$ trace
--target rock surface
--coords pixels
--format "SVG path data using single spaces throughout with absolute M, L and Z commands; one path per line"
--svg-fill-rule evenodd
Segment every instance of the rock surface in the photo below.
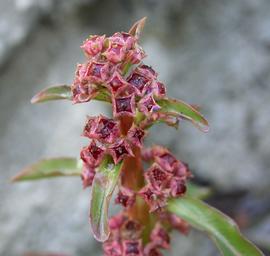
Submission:
M 24 166 L 42 157 L 66 155 L 71 156 L 78 155 L 79 149 L 88 142 L 79 136 L 86 116 L 109 111 L 104 105 L 93 103 L 73 106 L 67 102 L 57 102 L 43 105 L 31 106 L 28 101 L 34 93 L 51 84 L 71 83 L 76 63 L 84 59 L 79 46 L 89 34 L 104 33 L 111 33 L 117 30 L 126 30 L 132 22 L 144 16 L 149 18 L 142 41 L 148 56 L 146 62 L 154 66 L 167 86 L 169 95 L 201 106 L 203 112 L 210 122 L 212 128 L 208 134 L 203 134 L 184 122 L 179 131 L 167 129 L 163 126 L 155 127 L 151 133 L 151 142 L 166 144 L 185 161 L 189 163 L 196 176 L 208 181 L 219 190 L 226 191 L 245 189 L 254 193 L 266 193 L 270 183 L 269 169 L 270 141 L 269 131 L 270 115 L 269 99 L 270 91 L 270 2 L 266 0 L 248 0 L 222 1 L 206 0 L 200 1 L 190 0 L 174 1 L 148 0 L 143 2 L 135 1 L 89 1 L 15 0 L 0 2 L 0 160 L 1 164 L 0 199 L 0 255 L 21 255 L 26 251 L 49 251 L 64 252 L 71 255 L 100 255 L 99 247 L 89 233 L 88 219 L 89 191 L 82 191 L 79 180 L 67 179 L 10 185 L 7 180 Z M 189 238 L 181 238 L 173 250 L 173 255 L 219 255 L 210 242 L 203 235 L 192 232 Z

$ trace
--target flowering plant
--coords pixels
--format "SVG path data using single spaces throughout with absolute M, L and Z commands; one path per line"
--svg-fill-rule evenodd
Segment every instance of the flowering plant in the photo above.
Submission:
M 118 32 L 109 37 L 96 35 L 89 37 L 81 47 L 86 57 L 86 62 L 77 66 L 74 80 L 71 86 L 63 85 L 49 88 L 42 91 L 32 98 L 32 103 L 36 103 L 59 99 L 69 99 L 75 104 L 97 100 L 109 103 L 112 107 L 112 116 L 108 117 L 101 115 L 87 118 L 82 135 L 90 140 L 89 144 L 80 151 L 80 160 L 69 158 L 59 158 L 43 160 L 27 168 L 13 178 L 13 181 L 31 180 L 56 176 L 63 176 L 80 175 L 84 188 L 91 186 L 90 224 L 95 238 L 103 244 L 104 256 L 157 256 L 162 255 L 162 251 L 170 248 L 170 234 L 172 230 L 177 230 L 184 235 L 188 234 L 190 226 L 206 231 L 215 242 L 224 255 L 263 255 L 260 251 L 241 235 L 233 222 L 216 210 L 201 202 L 199 198 L 205 195 L 204 190 L 186 183 L 192 176 L 187 164 L 177 159 L 166 147 L 155 145 L 146 149 L 144 140 L 153 125 L 160 122 L 175 127 L 184 120 L 190 121 L 202 131 L 208 131 L 208 121 L 198 112 L 197 108 L 181 101 L 167 98 L 165 85 L 158 79 L 158 75 L 154 69 L 141 61 L 147 56 L 139 43 L 139 38 L 146 19 L 142 19 L 134 24 L 128 33 L 124 32 Z M 122 206 L 122 210 L 116 215 L 108 219 L 108 209 L 114 191 L 116 191 L 115 203 Z

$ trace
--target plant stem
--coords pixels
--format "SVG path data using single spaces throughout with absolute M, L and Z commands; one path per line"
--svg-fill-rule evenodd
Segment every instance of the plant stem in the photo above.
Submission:
M 144 185 L 144 171 L 142 163 L 141 151 L 139 147 L 134 146 L 132 149 L 135 157 L 127 157 L 124 161 L 122 172 L 122 177 L 121 182 L 123 186 L 131 189 L 136 192 L 140 190 Z M 127 212 L 129 217 L 134 220 L 138 221 L 144 228 L 144 233 L 150 221 L 149 218 L 149 208 L 145 202 L 141 198 L 137 197 L 136 202 Z M 133 122 L 133 118 L 128 117 L 120 118 L 120 125 L 123 135 L 125 135 L 131 126 Z

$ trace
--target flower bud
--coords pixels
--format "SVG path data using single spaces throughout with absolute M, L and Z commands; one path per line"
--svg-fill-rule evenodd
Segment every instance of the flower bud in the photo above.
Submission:
M 92 36 L 91 36 L 86 40 L 84 42 L 82 46 L 81 47 L 84 51 L 87 57 L 91 58 L 95 56 L 100 53 L 103 49 L 105 39 L 105 35 L 102 36 L 94 35 Z

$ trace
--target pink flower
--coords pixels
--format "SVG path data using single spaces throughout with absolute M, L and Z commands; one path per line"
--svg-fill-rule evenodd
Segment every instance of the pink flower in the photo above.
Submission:
M 90 100 L 95 97 L 98 91 L 97 85 L 94 84 L 89 81 L 89 76 L 87 75 L 87 71 L 88 65 L 86 64 L 79 64 L 78 63 L 74 81 L 71 87 L 72 93 L 72 97 L 73 103 L 79 103 L 86 102 Z
M 134 126 L 132 126 L 128 132 L 127 137 L 130 142 L 134 145 L 141 148 L 143 143 L 143 140 L 146 134 L 146 132 L 142 129 L 138 127 L 137 128 L 134 124 Z
M 136 68 L 136 72 L 137 72 L 146 77 L 149 79 L 156 79 L 157 77 L 157 72 L 150 66 L 143 64 L 141 65 L 140 66 Z
M 155 190 L 162 191 L 164 190 L 170 180 L 172 176 L 173 175 L 171 175 L 162 169 L 158 165 L 154 163 L 146 172 L 145 174 L 145 178 L 151 185 Z
M 147 84 L 150 84 L 152 82 L 151 78 L 147 77 L 142 74 L 137 71 L 139 70 L 135 70 L 128 78 L 127 81 L 133 86 L 136 91 L 136 93 L 138 96 L 142 96 L 143 94 L 143 92 Z
M 105 152 L 103 148 L 97 146 L 96 142 L 93 139 L 92 141 L 88 147 L 84 147 L 81 152 L 81 159 L 90 166 L 93 167 L 97 167 L 101 162 L 103 158 Z
M 151 185 L 148 184 L 139 191 L 138 194 L 139 195 L 143 198 L 150 208 L 150 212 L 153 212 L 161 209 L 166 206 L 167 202 L 167 195 L 160 191 L 157 191 L 153 189 Z
M 144 161 L 151 162 L 149 161 L 153 160 L 153 152 L 152 148 L 142 148 L 142 158 Z
M 92 185 L 93 180 L 95 175 L 95 169 L 89 165 L 85 163 L 84 162 L 83 169 L 81 174 L 81 178 L 83 183 L 83 188 L 85 188 Z
M 174 175 L 180 178 L 182 178 L 187 177 L 187 178 L 191 176 L 191 172 L 189 170 L 188 165 L 178 160 L 177 163 L 175 163 L 173 167 L 174 171 Z
M 109 222 L 109 226 L 111 230 L 120 230 L 123 224 L 127 219 L 127 218 L 121 211 L 120 213 L 110 218 Z
M 167 231 L 162 227 L 160 223 L 157 223 L 151 234 L 151 241 L 155 243 L 157 245 L 165 249 L 168 249 L 170 246 L 170 237 Z
M 79 82 L 82 85 L 93 83 L 101 84 L 105 82 L 108 78 L 110 74 L 110 66 L 108 63 L 104 62 L 100 62 L 93 60 L 91 60 L 83 64 L 78 64 L 76 74 L 75 80 Z
M 144 256 L 162 256 L 162 253 L 158 250 L 157 246 L 158 247 L 154 242 L 151 242 L 147 244 L 144 249 Z
M 115 64 L 119 63 L 123 61 L 126 55 L 126 47 L 123 41 L 116 39 L 117 38 L 110 37 L 109 40 L 109 46 L 105 52 L 103 54 L 107 59 L 109 61 Z
M 130 116 L 134 116 L 135 114 L 135 96 L 132 94 L 127 96 L 121 97 L 113 97 L 113 111 L 114 117 L 117 117 L 125 115 Z
M 126 240 L 124 241 L 123 242 L 123 256 L 143 256 L 142 247 L 142 241 L 140 240 Z
M 116 143 L 109 148 L 109 151 L 113 158 L 115 164 L 119 163 L 124 157 L 129 156 L 133 156 L 133 153 L 129 145 L 125 140 L 122 139 Z
M 94 35 L 92 36 L 91 36 L 86 40 L 84 42 L 82 46 L 81 47 L 84 51 L 87 57 L 91 58 L 102 52 L 104 44 L 105 39 L 105 35 L 102 36 Z
M 97 94 L 97 89 L 96 85 L 87 83 L 85 84 L 79 82 L 78 79 L 75 79 L 75 80 L 71 87 L 72 95 L 72 100 L 74 104 L 76 103 L 80 103 L 87 102 L 94 98 Z
M 123 187 L 120 187 L 118 194 L 115 200 L 115 203 L 120 204 L 124 207 L 127 208 L 133 206 L 134 202 L 135 204 L 136 194 L 131 189 L 127 188 L 122 186 Z
M 118 139 L 120 134 L 120 130 L 118 122 L 112 119 L 104 117 L 103 115 L 99 115 L 101 116 L 88 118 L 87 122 L 84 128 L 83 135 L 89 138 L 93 139 L 97 139 L 105 143 L 112 143 L 116 141 L 116 139 Z
M 181 196 L 186 193 L 186 188 L 185 181 L 183 179 L 177 178 L 176 177 L 172 179 L 170 183 L 171 195 L 173 197 L 177 197 Z
M 147 95 L 139 101 L 138 106 L 139 110 L 145 114 L 145 115 L 149 115 L 149 114 L 157 111 L 161 108 L 160 107 L 155 101 L 152 95 Z
M 155 96 L 155 98 L 159 98 L 157 99 L 164 98 L 166 95 L 166 89 L 164 84 L 160 82 L 156 81 L 152 81 L 151 83 L 147 84 L 144 90 L 145 95 L 146 94 L 150 94 Z
M 169 172 L 173 172 L 175 165 L 178 161 L 166 148 L 156 146 L 156 147 L 153 148 L 155 162 L 159 164 L 163 169 Z
M 126 62 L 133 64 L 137 64 L 141 62 L 142 59 L 146 57 L 146 55 L 144 51 L 140 46 L 136 45 L 136 47 L 135 48 L 128 51 L 126 59 Z
M 124 89 L 129 85 L 127 81 L 125 81 L 123 77 L 120 75 L 119 71 L 115 71 L 110 79 L 108 80 L 107 85 L 110 91 L 113 93 L 121 92 Z
M 103 244 L 103 248 L 104 254 L 106 256 L 121 256 L 123 255 L 122 251 L 122 247 L 121 244 L 116 241 L 111 241 L 113 242 L 108 241 Z
M 78 67 L 76 74 L 76 78 L 83 84 L 88 83 L 95 83 L 100 84 L 105 83 L 105 82 L 108 78 L 110 74 L 110 70 L 111 68 L 109 64 L 105 62 L 100 62 L 93 60 L 90 61 L 84 64 L 79 64 Z
M 129 34 L 130 33 L 122 32 L 117 32 L 109 39 L 112 41 L 116 43 L 118 42 L 120 44 L 124 45 L 126 50 L 129 50 L 134 47 L 136 41 L 135 37 Z

